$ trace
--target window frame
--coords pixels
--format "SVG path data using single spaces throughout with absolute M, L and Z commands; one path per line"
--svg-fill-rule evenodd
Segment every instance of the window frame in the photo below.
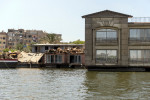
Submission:
M 113 28 L 100 28 L 102 29 L 97 29 L 95 32 L 95 37 L 96 43 L 101 43 L 102 42 L 103 43 L 108 42 L 109 43 L 114 42 L 118 42 L 118 30 Z M 98 32 L 103 33 L 104 33 L 104 36 L 106 37 L 100 37 L 98 36 Z M 113 38 L 109 38 L 113 36 L 111 36 L 107 35 L 111 33 L 115 33 L 115 35 L 114 34 Z M 109 32 L 109 30 L 110 30 L 110 31 Z M 115 36 L 115 37 L 114 37 L 114 36 Z
M 150 42 L 150 28 L 129 28 L 129 35 L 128 38 L 129 38 L 129 43 L 131 42 L 132 43 L 132 42 L 136 42 L 137 43 L 137 42 Z M 131 33 L 133 29 L 135 31 L 135 33 Z M 138 37 L 138 35 L 140 36 Z M 133 34 L 133 35 L 132 35 Z M 133 36 L 133 37 L 132 37 Z M 148 37 L 149 36 L 149 37 Z
M 150 59 L 150 55 L 149 58 L 148 58 L 144 56 L 148 54 L 146 54 L 147 52 L 145 51 L 149 51 L 150 54 L 150 49 L 129 49 L 129 63 L 131 64 L 150 64 Z M 131 59 L 131 57 L 130 53 L 131 55 L 131 51 L 138 51 L 136 52 L 137 56 L 138 57 L 134 58 L 135 60 L 130 60 L 133 59 L 132 57 Z M 140 51 L 141 51 L 141 55 L 142 55 L 142 50 L 143 52 L 144 50 L 144 55 L 142 59 L 142 56 L 141 57 L 141 58 L 139 58 L 137 52 Z M 149 63 L 148 63 L 148 62 L 149 62 Z
M 96 57 L 95 62 L 99 64 L 100 63 L 101 64 L 105 63 L 105 64 L 109 63 L 107 64 L 116 64 L 118 63 L 118 49 L 96 49 Z M 105 50 L 107 55 L 108 50 L 115 50 L 116 52 L 116 58 L 114 62 L 115 63 L 110 62 L 112 61 L 107 61 L 108 58 L 106 58 L 106 61 L 102 62 L 96 60 L 98 59 L 97 56 L 98 56 L 97 53 L 98 50 Z

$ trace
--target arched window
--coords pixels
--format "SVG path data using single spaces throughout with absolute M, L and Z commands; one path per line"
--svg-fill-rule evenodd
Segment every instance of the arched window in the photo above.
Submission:
M 117 31 L 113 29 L 99 29 L 101 30 L 97 30 L 96 33 L 96 42 L 108 42 L 117 41 Z

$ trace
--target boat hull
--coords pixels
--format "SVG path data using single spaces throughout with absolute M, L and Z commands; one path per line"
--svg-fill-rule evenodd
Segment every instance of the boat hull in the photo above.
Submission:
M 14 59 L 0 59 L 0 68 L 16 68 L 18 64 L 18 60 Z

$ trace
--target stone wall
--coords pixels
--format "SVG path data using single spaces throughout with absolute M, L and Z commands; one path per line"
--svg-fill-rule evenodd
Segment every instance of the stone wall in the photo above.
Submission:
M 124 17 L 126 18 L 85 18 L 85 51 L 86 49 L 85 58 L 85 62 L 86 66 L 91 65 L 98 65 L 95 63 L 96 55 L 96 49 L 117 49 L 118 53 L 117 55 L 118 57 L 118 64 L 116 65 L 128 66 L 128 36 L 129 32 L 128 23 L 128 18 Z M 117 30 L 118 41 L 119 42 L 115 45 L 111 43 L 106 45 L 105 42 L 103 45 L 99 44 L 96 44 L 95 40 L 96 36 L 96 32 L 98 29 L 102 29 L 105 28 L 109 28 Z

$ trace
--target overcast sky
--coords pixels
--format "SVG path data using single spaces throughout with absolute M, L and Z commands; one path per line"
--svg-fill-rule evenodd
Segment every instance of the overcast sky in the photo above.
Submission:
M 92 13 L 108 9 L 109 10 L 111 10 L 123 13 L 132 15 L 135 17 L 150 17 L 150 0 L 0 0 L 0 28 L 1 32 L 3 30 L 7 32 L 7 29 L 11 28 L 18 29 L 18 28 L 29 29 L 43 30 L 49 33 L 54 32 L 52 33 L 57 33 L 62 34 L 63 41 L 71 41 L 79 39 L 84 40 L 84 19 L 81 18 L 81 16 Z

